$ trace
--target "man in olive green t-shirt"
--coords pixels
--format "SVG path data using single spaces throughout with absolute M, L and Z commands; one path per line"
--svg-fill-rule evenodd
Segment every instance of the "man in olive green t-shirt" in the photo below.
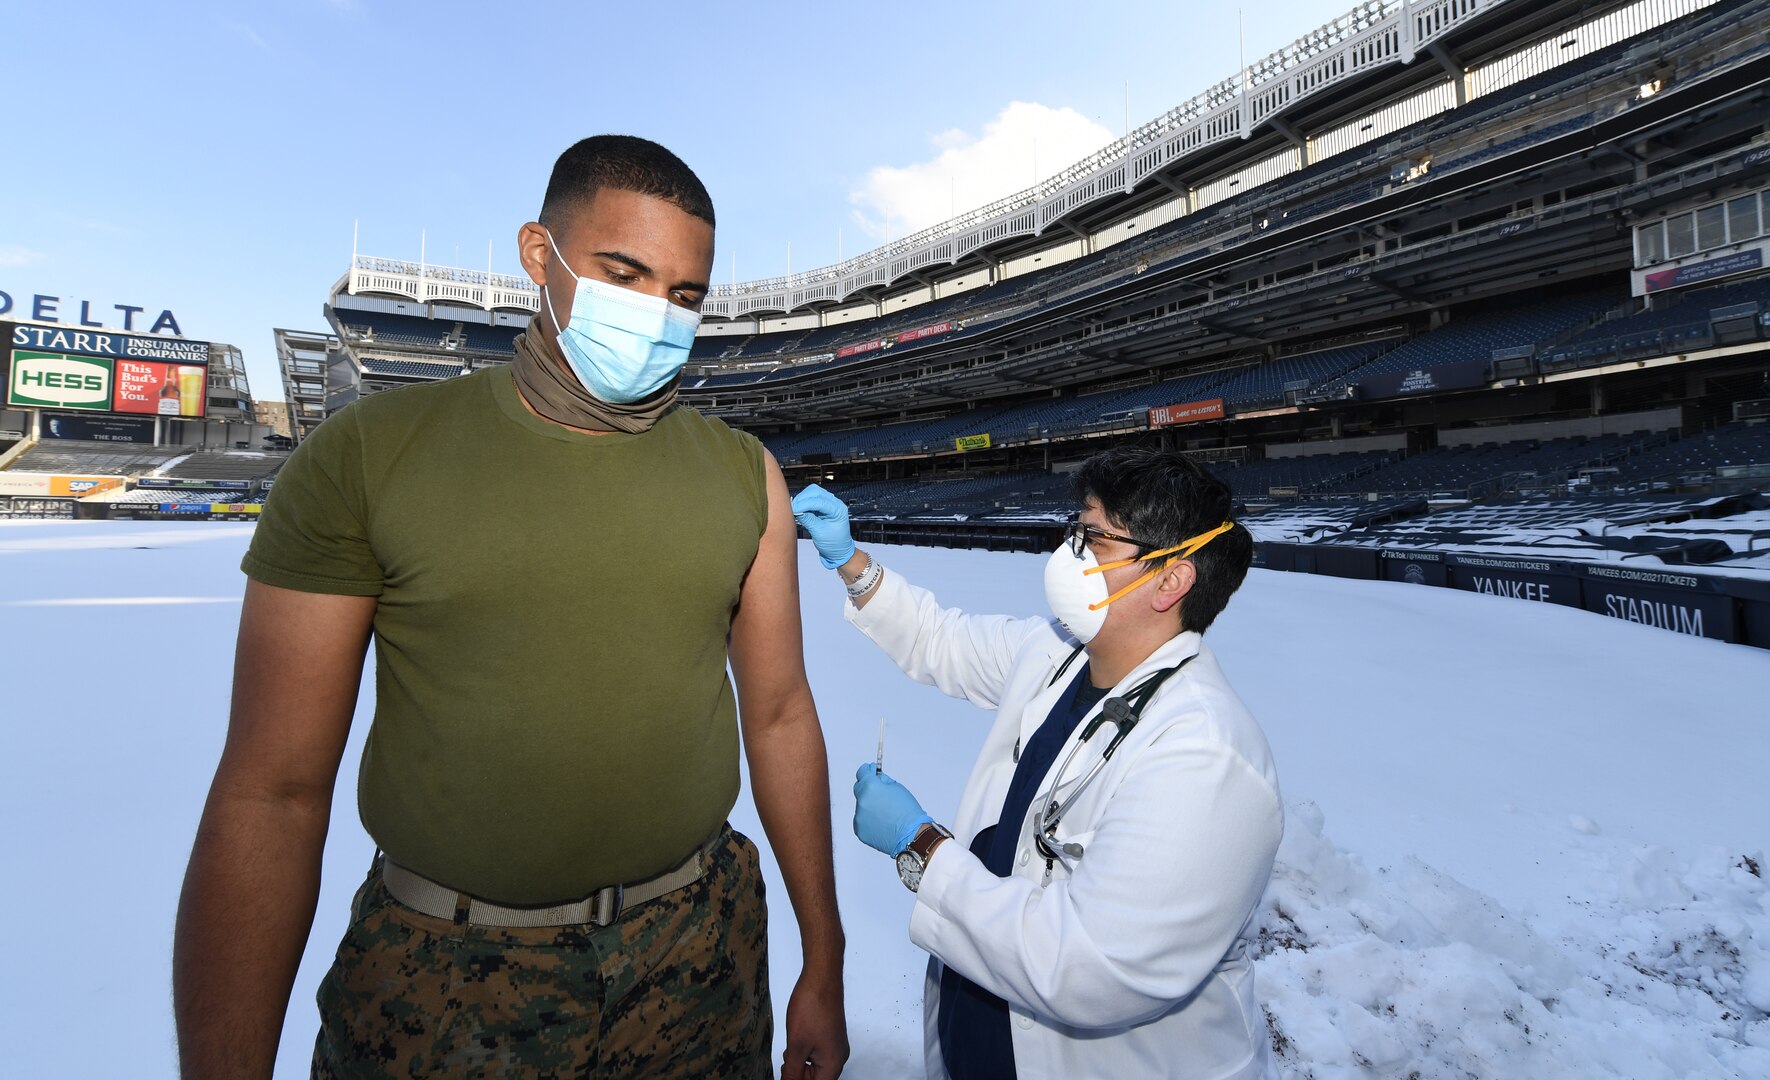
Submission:
M 290 989 L 312 920 L 330 801 L 371 634 L 376 646 L 376 707 L 359 772 L 358 805 L 380 851 L 320 996 L 314 1075 L 768 1075 L 770 1024 L 760 875 L 753 846 L 723 823 L 738 794 L 739 727 L 759 810 L 801 928 L 805 964 L 788 1006 L 784 1077 L 837 1077 L 848 1054 L 842 1011 L 842 933 L 835 909 L 824 744 L 802 666 L 792 514 L 780 469 L 756 440 L 674 402 L 711 268 L 714 212 L 703 186 L 673 154 L 645 140 L 607 135 L 581 141 L 558 159 L 539 219 L 519 231 L 520 254 L 544 301 L 511 366 L 362 399 L 316 428 L 281 472 L 249 551 L 229 734 L 186 875 L 175 945 L 174 982 L 182 1070 L 186 1077 L 270 1077 Z

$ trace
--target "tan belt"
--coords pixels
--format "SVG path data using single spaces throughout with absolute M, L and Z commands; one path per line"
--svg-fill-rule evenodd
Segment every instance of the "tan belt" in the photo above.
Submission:
M 703 876 L 710 861 L 710 850 L 723 834 L 723 829 L 700 846 L 681 864 L 655 877 L 622 885 L 608 886 L 576 902 L 540 907 L 504 906 L 468 896 L 468 923 L 495 927 L 544 927 L 587 923 L 604 927 L 614 922 L 622 912 L 691 884 Z M 399 903 L 419 913 L 442 919 L 453 920 L 461 894 L 383 856 L 381 877 L 389 895 Z

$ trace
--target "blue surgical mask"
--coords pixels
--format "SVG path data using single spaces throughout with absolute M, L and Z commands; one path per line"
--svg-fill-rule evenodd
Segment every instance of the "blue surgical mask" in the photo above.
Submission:
M 548 240 L 560 262 L 578 278 L 569 321 L 562 324 L 548 294 L 549 314 L 560 331 L 556 341 L 573 372 L 591 394 L 607 403 L 624 404 L 638 401 L 656 392 L 677 375 L 687 361 L 700 321 L 700 315 L 660 298 L 578 276 L 565 261 L 549 232 Z

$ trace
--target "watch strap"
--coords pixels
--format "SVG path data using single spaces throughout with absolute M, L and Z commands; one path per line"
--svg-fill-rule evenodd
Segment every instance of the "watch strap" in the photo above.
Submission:
M 922 826 L 908 846 L 907 850 L 913 853 L 925 867 L 932 851 L 941 841 L 952 837 L 951 832 L 937 823 L 930 821 Z

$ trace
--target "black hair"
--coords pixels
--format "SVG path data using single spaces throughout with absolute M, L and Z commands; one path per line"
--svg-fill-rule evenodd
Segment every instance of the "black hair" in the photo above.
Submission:
M 1106 516 L 1128 535 L 1152 545 L 1145 552 L 1171 547 L 1232 520 L 1233 500 L 1230 488 L 1184 454 L 1129 445 L 1111 448 L 1089 457 L 1072 477 L 1078 504 L 1095 499 Z M 1196 582 L 1181 603 L 1181 628 L 1202 633 L 1208 628 L 1243 581 L 1252 562 L 1253 544 L 1246 528 L 1236 523 L 1229 531 L 1214 538 L 1190 557 L 1196 572 Z
M 587 201 L 603 188 L 623 190 L 662 199 L 695 217 L 715 226 L 714 208 L 709 193 L 694 172 L 675 154 L 655 142 L 628 135 L 597 135 L 580 140 L 560 155 L 553 169 L 537 220 L 550 229 L 562 225 L 574 206 Z

